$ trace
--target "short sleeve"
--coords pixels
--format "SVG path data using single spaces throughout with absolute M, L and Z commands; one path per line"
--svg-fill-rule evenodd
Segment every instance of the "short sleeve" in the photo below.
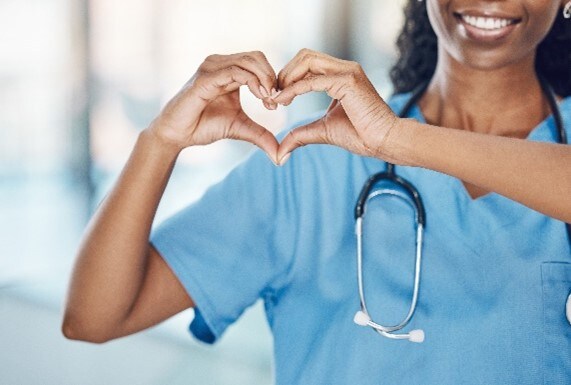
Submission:
M 190 205 L 164 221 L 152 231 L 150 241 L 171 268 L 195 303 L 195 318 L 189 328 L 196 338 L 211 344 L 251 305 L 259 298 L 270 295 L 284 284 L 293 253 L 289 251 L 293 234 L 290 230 L 295 222 L 291 192 L 293 188 L 287 169 L 275 167 L 259 149 L 247 160 L 236 168 L 221 182 L 210 188 L 198 202 Z

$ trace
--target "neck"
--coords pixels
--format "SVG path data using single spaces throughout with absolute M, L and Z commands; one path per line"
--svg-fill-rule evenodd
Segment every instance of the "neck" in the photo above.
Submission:
M 420 107 L 428 123 L 446 127 L 496 135 L 524 138 L 528 136 L 530 131 L 549 115 L 550 111 L 541 89 L 534 67 L 534 56 L 500 68 L 483 70 L 468 67 L 456 61 L 444 53 L 440 52 L 437 68 L 426 92 L 419 102 Z

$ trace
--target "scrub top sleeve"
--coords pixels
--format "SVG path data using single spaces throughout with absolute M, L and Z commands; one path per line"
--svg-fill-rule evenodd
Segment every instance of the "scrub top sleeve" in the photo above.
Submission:
M 211 344 L 251 305 L 259 298 L 270 295 L 281 286 L 286 278 L 292 253 L 288 252 L 294 235 L 289 224 L 295 221 L 288 195 L 292 190 L 287 167 L 277 168 L 259 149 L 246 161 L 235 169 L 221 182 L 210 188 L 199 201 L 188 206 L 163 222 L 151 232 L 150 241 L 169 265 L 195 303 L 195 319 L 189 328 L 196 338 Z

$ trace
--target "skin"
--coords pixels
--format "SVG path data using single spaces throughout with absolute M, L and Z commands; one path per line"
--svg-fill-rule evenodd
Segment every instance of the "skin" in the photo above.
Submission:
M 100 343 L 143 330 L 195 304 L 158 253 L 148 242 L 151 224 L 178 155 L 184 148 L 213 142 L 225 138 L 249 141 L 262 149 L 276 163 L 283 163 L 297 147 L 318 143 L 335 145 L 360 155 L 374 157 L 397 164 L 423 167 L 446 173 L 464 181 L 468 193 L 475 198 L 491 191 L 504 195 L 542 213 L 571 223 L 571 207 L 567 202 L 571 192 L 571 147 L 523 140 L 549 113 L 533 68 L 535 49 L 550 27 L 562 3 L 548 0 L 474 1 L 428 0 L 427 5 L 432 24 L 439 38 L 439 59 L 435 75 L 419 105 L 429 125 L 396 117 L 378 94 L 359 65 L 304 48 L 277 75 L 261 52 L 210 56 L 146 130 L 142 132 L 120 177 L 91 220 L 79 249 L 68 296 L 62 329 L 68 338 Z M 280 144 L 270 132 L 247 117 L 241 108 L 238 89 L 244 85 L 271 110 L 278 104 L 288 105 L 299 95 L 309 92 L 326 92 L 333 100 L 325 115 L 319 120 L 291 131 Z M 458 23 L 454 11 L 504 12 L 522 19 L 507 37 L 493 42 L 474 41 Z M 272 89 L 281 89 L 278 96 Z

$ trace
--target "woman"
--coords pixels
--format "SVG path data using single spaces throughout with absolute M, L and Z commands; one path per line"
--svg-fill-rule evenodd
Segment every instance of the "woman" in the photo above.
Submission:
M 398 93 L 385 105 L 358 64 L 304 49 L 277 75 L 260 52 L 208 57 L 191 79 L 140 136 L 120 178 L 91 221 L 82 244 L 70 288 L 63 328 L 66 337 L 100 343 L 145 329 L 191 306 L 197 310 L 191 329 L 200 340 L 212 342 L 256 299 L 263 298 L 275 342 L 277 384 L 449 384 L 467 383 L 571 384 L 571 326 L 565 319 L 565 301 L 571 289 L 571 255 L 564 222 L 571 222 L 571 147 L 555 143 L 555 124 L 537 73 L 554 87 L 567 134 L 571 136 L 571 63 L 569 24 L 561 15 L 567 0 L 511 0 L 499 1 L 411 0 L 407 7 L 407 21 L 399 41 L 401 56 L 392 73 Z M 414 183 L 423 197 L 427 213 L 420 296 L 415 315 L 406 329 L 423 328 L 427 336 L 423 345 L 386 339 L 351 322 L 359 303 L 356 278 L 353 207 L 367 177 L 386 168 L 386 162 L 396 163 L 399 175 Z M 409 208 L 389 197 L 371 208 L 364 245 L 368 308 L 384 324 L 397 323 L 410 302 L 414 241 Z M 183 148 L 214 142 L 224 137 L 251 141 L 283 168 L 273 166 L 259 151 L 206 194 L 201 201 L 176 214 L 149 235 L 154 214 L 177 157 Z M 322 118 L 291 131 L 279 143 L 269 131 L 250 120 L 240 107 L 238 88 L 244 85 L 270 109 L 289 104 L 297 95 L 312 91 L 326 91 L 334 100 Z M 429 80 L 428 86 L 405 119 L 397 116 L 412 94 L 408 92 Z M 318 143 L 331 145 L 296 148 Z

